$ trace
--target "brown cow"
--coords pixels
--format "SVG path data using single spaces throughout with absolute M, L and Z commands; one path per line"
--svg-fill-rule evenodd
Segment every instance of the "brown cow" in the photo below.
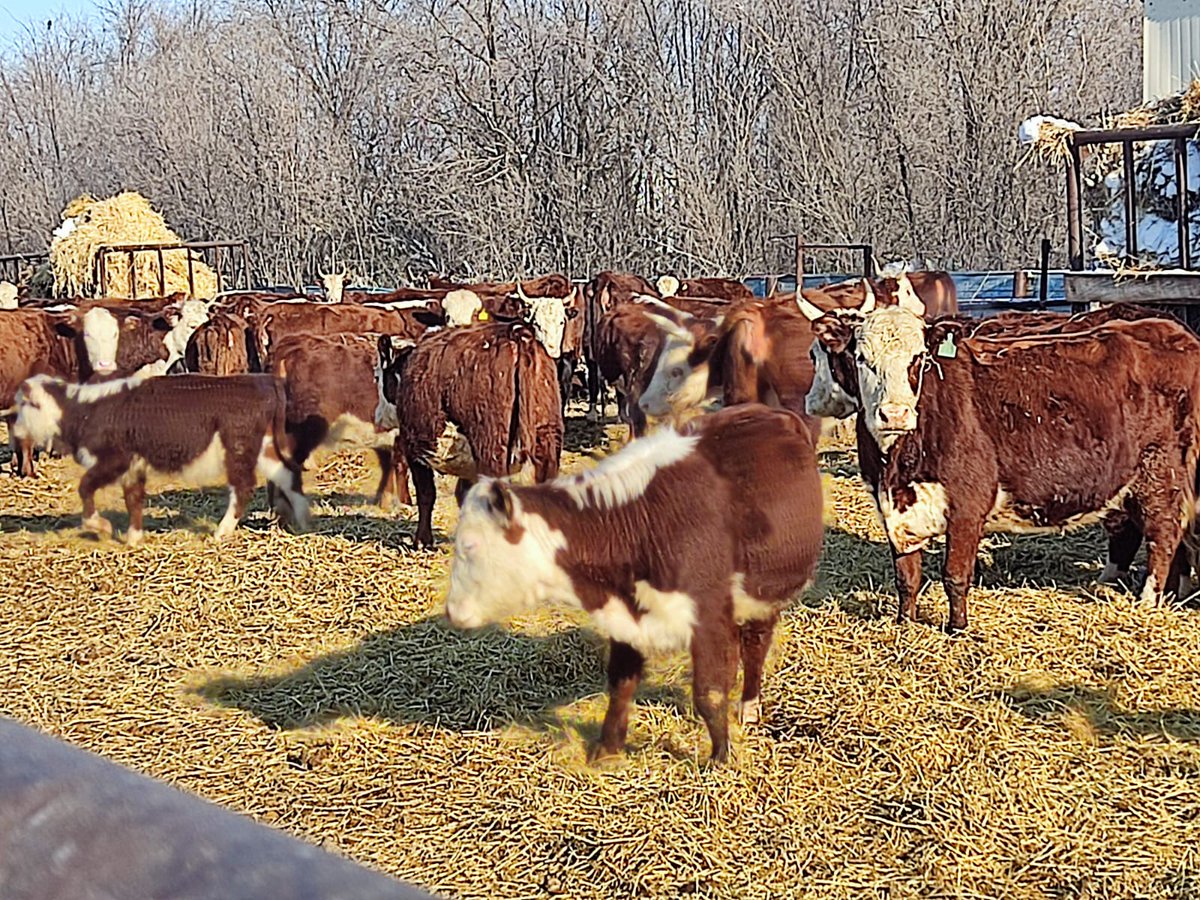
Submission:
M 395 452 L 406 458 L 416 487 L 418 513 L 417 544 L 427 547 L 433 545 L 432 511 L 436 496 L 434 470 L 459 477 L 458 500 L 478 474 L 497 477 L 509 474 L 526 462 L 532 464 L 537 482 L 556 476 L 563 442 L 563 421 L 554 364 L 530 327 L 521 323 L 482 323 L 429 334 L 414 346 L 397 350 L 394 339 L 380 337 L 380 407 L 393 406 L 399 429 Z M 438 448 L 446 438 L 447 425 L 452 425 L 450 439 L 453 457 Z
M 647 656 L 690 648 L 693 668 L 693 700 L 709 731 L 714 762 L 727 758 L 729 701 L 740 655 L 744 671 L 740 717 L 746 724 L 759 721 L 763 666 L 779 614 L 813 578 L 823 538 L 821 489 L 813 442 L 798 417 L 751 404 L 703 417 L 680 433 L 667 429 L 636 441 L 592 470 L 539 486 L 517 487 L 486 479 L 469 491 L 459 519 L 446 610 L 451 624 L 469 629 L 551 603 L 584 610 L 611 643 L 608 672 L 610 702 L 594 756 L 619 753 L 625 744 L 629 711 Z
M 345 333 L 389 335 L 414 341 L 428 329 L 444 326 L 445 320 L 439 313 L 420 306 L 401 309 L 385 309 L 363 304 L 336 304 L 275 303 L 262 306 L 255 312 L 253 322 L 257 336 L 259 358 L 266 364 L 269 360 L 272 346 L 286 337 L 301 334 L 315 334 L 324 335 Z
M 270 371 L 284 381 L 287 399 L 287 428 L 290 456 L 301 470 L 312 452 L 322 445 L 342 449 L 370 449 L 376 454 L 381 469 L 381 478 L 373 503 L 388 509 L 397 494 L 401 503 L 412 504 L 404 460 L 393 453 L 396 427 L 385 428 L 377 424 L 376 368 L 378 361 L 378 335 L 297 335 L 280 340 L 272 352 Z
M 587 421 L 602 421 L 604 388 L 599 359 L 602 352 L 599 342 L 598 327 L 604 315 L 619 304 L 631 301 L 636 296 L 657 296 L 657 290 L 642 277 L 631 273 L 605 271 L 598 274 L 584 286 L 584 320 L 583 353 L 587 371 L 588 393 Z
M 1161 319 L 1115 320 L 1089 330 L 1004 337 L 960 337 L 953 323 L 924 325 L 919 300 L 902 292 L 899 307 L 866 308 L 854 335 L 863 426 L 879 449 L 880 471 L 868 473 L 894 554 L 902 618 L 913 618 L 920 575 L 920 550 L 934 537 L 946 533 L 949 543 L 944 576 L 952 631 L 967 626 L 966 601 L 982 531 L 1058 531 L 1095 521 L 1131 523 L 1149 540 L 1149 572 L 1142 596 L 1150 600 L 1177 591 L 1182 570 L 1181 538 L 1195 519 L 1196 459 L 1200 449 L 1200 342 L 1179 324 Z
M 190 336 L 185 352 L 183 364 L 185 371 L 196 374 L 227 375 L 263 372 L 263 368 L 258 351 L 258 343 L 252 321 L 234 311 L 220 310 L 211 313 L 207 322 L 198 327 Z
M 668 274 L 658 278 L 657 285 L 658 293 L 662 299 L 669 301 L 673 296 L 681 299 L 696 298 L 720 301 L 727 303 L 747 302 L 755 299 L 752 290 L 741 281 L 723 278 L 693 278 L 680 280 Z
M 76 385 L 45 374 L 26 381 L 18 393 L 15 435 L 43 447 L 55 446 L 71 454 L 85 469 L 79 488 L 83 509 L 83 528 L 108 536 L 112 526 L 95 511 L 95 491 L 120 479 L 130 520 L 127 542 L 136 545 L 142 537 L 145 479 L 149 470 L 179 474 L 186 481 L 206 483 L 223 478 L 230 486 L 230 504 L 215 533 L 217 540 L 228 536 L 242 519 L 260 473 L 278 488 L 276 512 L 301 529 L 307 522 L 307 502 L 299 490 L 299 468 L 280 450 L 286 438 L 284 386 L 277 378 L 261 375 L 218 377 L 191 375 L 146 378 L 141 376 L 89 385 Z

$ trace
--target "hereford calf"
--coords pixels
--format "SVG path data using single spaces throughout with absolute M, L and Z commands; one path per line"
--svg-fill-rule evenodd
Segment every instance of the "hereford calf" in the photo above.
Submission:
M 964 629 L 977 549 L 983 531 L 1060 531 L 1095 522 L 1131 520 L 1148 542 L 1148 575 L 1142 598 L 1155 599 L 1177 591 L 1182 569 L 1181 540 L 1195 523 L 1197 459 L 1200 454 L 1200 342 L 1178 323 L 1153 318 L 1112 322 L 1080 332 L 1035 334 L 1012 339 L 960 338 L 945 324 L 927 325 L 919 299 L 902 292 L 899 306 L 865 308 L 854 337 L 862 425 L 879 448 L 881 467 L 876 480 L 876 500 L 895 556 L 901 618 L 914 618 L 922 549 L 936 536 L 948 536 L 943 582 L 950 605 L 949 629 Z
M 763 666 L 779 614 L 813 578 L 823 538 L 821 489 L 812 439 L 798 416 L 749 404 L 697 420 L 681 432 L 666 430 L 636 441 L 592 470 L 539 486 L 517 487 L 486 479 L 469 491 L 460 516 L 446 610 L 452 625 L 475 628 L 549 603 L 582 608 L 611 643 L 608 678 L 610 702 L 595 755 L 617 753 L 624 747 L 630 705 L 648 655 L 690 648 L 693 666 L 693 699 L 711 737 L 713 761 L 725 760 L 728 752 L 728 704 L 740 652 L 744 673 L 740 715 L 744 722 L 758 721 Z
M 290 456 L 301 469 L 312 452 L 321 446 L 339 449 L 371 450 L 376 454 L 381 470 L 381 478 L 373 503 L 388 508 L 397 494 L 401 503 L 411 504 L 403 458 L 393 454 L 396 426 L 384 427 L 376 424 L 376 367 L 378 360 L 377 337 L 360 335 L 300 335 L 281 340 L 273 350 L 270 372 L 284 380 L 287 397 L 287 427 Z
M 498 477 L 511 474 L 527 463 L 532 464 L 537 482 L 556 476 L 563 442 L 563 424 L 555 366 L 531 328 L 521 323 L 489 322 L 429 334 L 412 347 L 386 336 L 379 338 L 379 408 L 375 421 L 384 423 L 394 414 L 399 427 L 395 451 L 407 460 L 416 490 L 418 513 L 417 544 L 428 547 L 433 544 L 432 511 L 436 496 L 434 470 L 459 477 L 457 494 L 460 503 L 468 485 L 480 475 Z
M 286 400 L 282 381 L 269 375 L 251 375 L 220 378 L 196 375 L 145 378 L 140 376 L 92 385 L 73 384 L 43 374 L 25 381 L 17 395 L 15 430 L 16 437 L 72 454 L 85 469 L 79 488 L 83 506 L 83 528 L 102 534 L 111 534 L 111 525 L 95 511 L 95 491 L 120 480 L 130 518 L 128 544 L 141 541 L 146 474 L 151 470 L 179 475 L 186 481 L 204 484 L 223 479 L 230 487 L 230 504 L 216 531 L 217 540 L 228 536 L 242 518 L 256 483 L 256 470 L 278 488 L 276 511 L 294 526 L 304 528 L 307 520 L 307 503 L 299 488 L 299 468 L 284 453 Z

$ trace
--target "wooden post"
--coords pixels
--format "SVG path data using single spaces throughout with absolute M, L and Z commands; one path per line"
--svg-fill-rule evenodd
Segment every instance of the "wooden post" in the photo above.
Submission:
M 1051 241 L 1047 238 L 1043 238 L 1041 242 L 1041 260 L 1039 278 L 1039 289 L 1038 294 L 1040 303 L 1044 305 L 1048 302 L 1048 287 L 1049 263 L 1051 248 Z
M 1139 256 L 1137 233 L 1137 217 L 1133 146 L 1132 140 L 1122 140 L 1123 178 L 1123 192 L 1125 219 L 1125 255 L 1128 264 L 1132 266 L 1137 264 Z
M 1187 140 L 1177 138 L 1174 142 L 1174 156 L 1176 179 L 1176 209 L 1180 267 L 1184 269 L 1191 269 L 1190 226 L 1188 211 L 1188 155 Z
M 135 251 L 127 250 L 129 273 L 130 285 L 130 300 L 134 302 L 137 298 L 136 273 L 135 266 Z
M 1018 299 L 1027 297 L 1029 292 L 1029 285 L 1028 272 L 1023 269 L 1014 271 L 1013 286 L 1013 298 Z
M 1070 153 L 1067 168 L 1067 212 L 1068 242 L 1068 267 L 1074 271 L 1081 271 L 1084 267 L 1081 188 L 1081 157 L 1079 147 L 1072 140 L 1069 145 Z
M 165 268 L 163 251 L 160 246 L 157 250 L 157 258 L 160 289 L 159 296 L 166 297 L 165 284 Z
M 805 261 L 805 247 L 803 239 L 798 233 L 795 238 L 795 244 L 796 290 L 798 293 L 802 289 Z

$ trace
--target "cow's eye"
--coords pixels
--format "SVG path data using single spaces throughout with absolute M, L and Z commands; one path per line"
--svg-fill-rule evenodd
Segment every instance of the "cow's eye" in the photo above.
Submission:
M 671 377 L 675 378 L 679 378 L 683 376 L 683 370 L 678 367 L 671 369 Z

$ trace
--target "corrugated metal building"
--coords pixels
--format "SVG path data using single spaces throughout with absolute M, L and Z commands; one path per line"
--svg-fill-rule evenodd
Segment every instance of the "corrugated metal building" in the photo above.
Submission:
M 1143 31 L 1143 101 L 1156 100 L 1181 91 L 1196 77 L 1200 76 L 1200 0 L 1145 0 Z

